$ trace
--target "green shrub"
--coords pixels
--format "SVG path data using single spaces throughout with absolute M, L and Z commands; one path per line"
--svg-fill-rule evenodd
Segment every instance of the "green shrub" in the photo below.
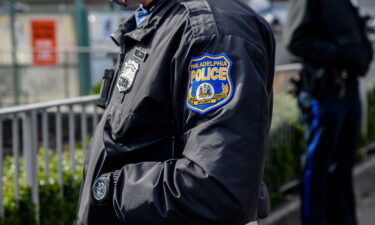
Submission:
M 300 167 L 301 157 L 305 150 L 304 133 L 303 125 L 299 122 L 299 114 L 294 97 L 288 94 L 280 94 L 275 96 L 274 101 L 273 119 L 271 129 L 269 149 L 268 158 L 266 163 L 265 176 L 265 180 L 269 188 L 272 202 L 276 202 L 281 198 L 280 187 L 287 182 L 298 178 L 300 171 Z
M 58 183 L 57 172 L 57 155 L 51 152 L 49 159 L 49 175 L 47 183 L 44 171 L 44 163 L 42 149 L 40 149 L 38 156 L 38 170 L 40 205 L 40 224 L 45 225 L 73 225 L 76 215 L 76 208 L 79 194 L 83 160 L 83 156 L 82 151 L 76 151 L 77 165 L 75 174 L 71 174 L 69 163 L 69 153 L 64 151 L 63 156 L 62 164 L 63 172 L 63 197 L 60 193 L 60 187 Z M 25 175 L 22 160 L 20 162 L 20 184 L 19 207 L 16 207 L 16 202 L 14 196 L 13 182 L 14 170 L 13 162 L 11 157 L 7 156 L 4 160 L 3 165 L 4 174 L 3 178 L 4 186 L 4 217 L 0 222 L 1 225 L 32 225 L 36 224 L 35 215 L 35 208 L 31 199 L 31 190 L 25 186 L 24 179 Z
M 304 152 L 305 146 L 304 137 L 304 132 L 303 128 L 301 124 L 297 122 L 290 124 L 286 123 L 281 126 L 275 130 L 271 134 L 271 141 L 269 149 L 269 155 L 266 166 L 265 175 L 265 180 L 269 188 L 272 202 L 277 202 L 281 198 L 280 187 L 284 184 L 288 182 L 298 178 L 301 168 L 301 157 Z M 290 132 L 289 137 L 289 141 L 272 143 L 272 140 L 277 140 L 279 135 L 287 129 Z
M 363 143 L 366 144 L 366 143 L 373 142 L 375 139 L 375 88 L 373 91 L 369 92 L 368 97 L 368 112 L 367 119 L 368 117 L 367 129 L 367 133 L 363 138 Z

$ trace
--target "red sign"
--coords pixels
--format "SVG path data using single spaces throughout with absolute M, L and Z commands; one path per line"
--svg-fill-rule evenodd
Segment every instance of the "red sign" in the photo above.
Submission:
M 31 20 L 31 33 L 33 53 L 33 64 L 39 66 L 57 65 L 57 58 L 56 47 L 57 43 L 56 38 L 56 21 L 48 19 Z

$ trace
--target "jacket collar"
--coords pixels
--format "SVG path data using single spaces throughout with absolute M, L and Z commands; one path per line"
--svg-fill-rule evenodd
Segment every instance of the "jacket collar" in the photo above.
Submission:
M 137 26 L 134 14 L 131 16 L 121 24 L 119 26 L 115 32 L 111 36 L 116 45 L 120 46 L 122 36 L 130 38 L 137 41 L 141 41 L 150 34 L 158 28 L 161 20 L 169 10 L 173 6 L 174 6 L 177 0 L 159 0 L 154 7 L 149 16 Z

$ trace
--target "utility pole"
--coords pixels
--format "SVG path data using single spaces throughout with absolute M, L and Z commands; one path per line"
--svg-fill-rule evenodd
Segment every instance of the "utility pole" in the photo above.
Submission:
M 91 83 L 90 60 L 89 43 L 89 31 L 87 17 L 87 12 L 84 7 L 83 0 L 75 0 L 75 6 L 76 28 L 76 35 L 78 54 L 78 71 L 79 75 L 80 95 L 87 95 L 90 93 Z
M 13 83 L 14 101 L 14 105 L 18 105 L 20 102 L 19 95 L 20 97 L 20 82 L 18 70 L 17 53 L 17 47 L 16 26 L 16 12 L 15 5 L 14 1 L 10 1 L 10 22 L 9 22 L 11 34 L 11 46 L 12 66 Z

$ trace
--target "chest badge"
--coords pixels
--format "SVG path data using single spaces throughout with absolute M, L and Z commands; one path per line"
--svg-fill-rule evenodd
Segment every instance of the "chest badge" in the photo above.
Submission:
M 123 69 L 120 74 L 117 84 L 117 85 L 119 92 L 120 92 L 124 93 L 129 91 L 133 85 L 136 75 L 139 69 L 139 64 L 133 60 L 129 59 L 125 64 Z
M 234 87 L 231 76 L 232 62 L 226 54 L 224 53 L 217 55 L 212 55 L 207 53 L 202 56 L 192 58 L 189 68 L 190 77 L 188 89 L 187 108 L 202 115 L 208 112 L 221 107 L 230 101 L 234 92 Z

